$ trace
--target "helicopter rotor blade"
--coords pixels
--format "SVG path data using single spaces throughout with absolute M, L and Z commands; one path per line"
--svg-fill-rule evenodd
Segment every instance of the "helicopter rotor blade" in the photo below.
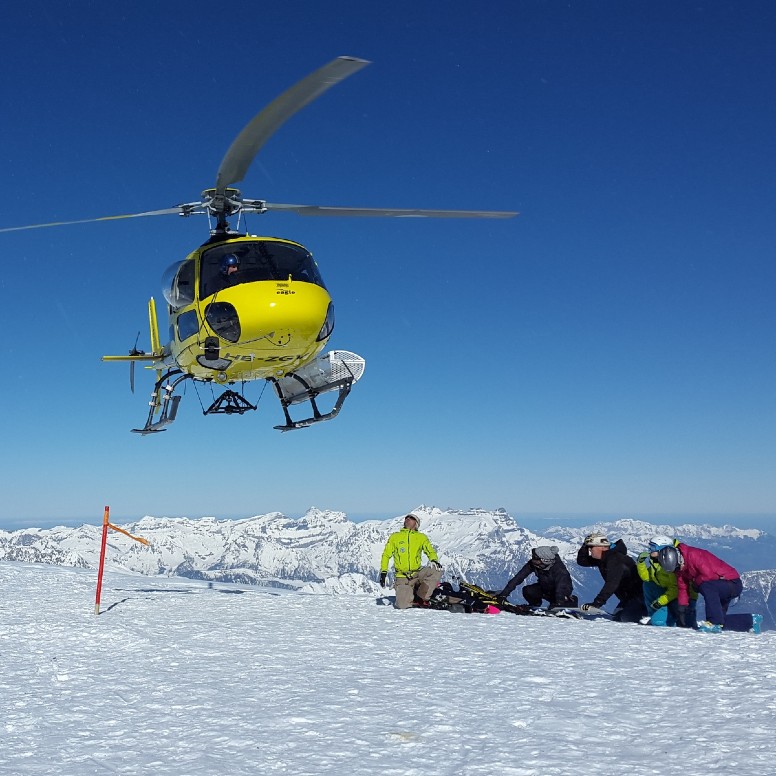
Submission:
M 515 211 L 446 210 L 421 209 L 371 208 L 337 207 L 270 203 L 264 203 L 266 210 L 289 211 L 304 216 L 335 216 L 380 217 L 429 218 L 511 218 L 520 214 Z
M 243 179 L 251 163 L 260 149 L 274 132 L 293 115 L 330 88 L 367 65 L 370 61 L 342 55 L 305 77 L 274 100 L 253 118 L 244 128 L 233 142 L 222 160 L 217 174 L 215 190 L 216 197 L 223 195 L 227 187 Z
M 99 217 L 95 218 L 45 223 L 14 227 L 0 228 L 0 233 L 28 230 L 43 228 L 99 222 L 160 215 L 178 214 L 182 214 L 182 207 L 176 207 L 138 213 Z

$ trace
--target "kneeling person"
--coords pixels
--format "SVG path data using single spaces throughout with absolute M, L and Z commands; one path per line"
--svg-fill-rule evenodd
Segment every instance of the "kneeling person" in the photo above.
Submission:
M 415 514 L 408 514 L 404 519 L 404 528 L 390 535 L 383 552 L 381 563 L 380 584 L 384 587 L 387 575 L 389 562 L 393 557 L 395 576 L 396 608 L 403 609 L 412 607 L 416 596 L 426 603 L 442 578 L 442 568 L 438 561 L 437 554 L 426 535 L 419 532 L 420 520 Z M 428 558 L 429 566 L 422 567 L 422 554 Z
M 554 546 L 540 546 L 533 549 L 531 558 L 507 584 L 500 595 L 506 598 L 523 582 L 532 574 L 536 574 L 537 582 L 523 587 L 522 594 L 529 605 L 541 606 L 543 600 L 547 600 L 550 607 L 577 606 L 577 599 L 572 594 L 572 580 L 568 570 L 558 554 L 559 548 Z

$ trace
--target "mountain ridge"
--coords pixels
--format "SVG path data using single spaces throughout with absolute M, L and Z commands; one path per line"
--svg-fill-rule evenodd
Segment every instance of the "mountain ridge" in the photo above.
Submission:
M 108 568 L 151 576 L 172 576 L 298 589 L 314 592 L 350 591 L 378 592 L 376 581 L 383 547 L 390 533 L 401 528 L 403 515 L 383 520 L 351 521 L 344 512 L 310 508 L 301 518 L 291 518 L 277 511 L 232 521 L 208 516 L 198 518 L 147 516 L 119 527 L 149 541 L 150 548 L 114 532 L 109 532 Z M 758 529 L 689 524 L 674 526 L 626 518 L 579 527 L 553 526 L 539 533 L 522 527 L 505 509 L 458 509 L 421 505 L 413 510 L 421 519 L 421 528 L 436 548 L 448 579 L 464 578 L 490 589 L 500 589 L 528 559 L 531 548 L 543 544 L 556 545 L 574 580 L 574 587 L 581 600 L 592 599 L 602 583 L 596 570 L 580 568 L 575 562 L 577 550 L 586 534 L 593 530 L 624 540 L 631 555 L 644 550 L 651 536 L 659 533 L 672 535 L 719 554 L 738 569 L 748 588 L 742 599 L 772 620 L 771 608 L 776 614 L 776 571 L 767 565 L 776 555 L 776 538 Z M 77 527 L 32 528 L 0 532 L 0 559 L 96 569 L 98 564 L 102 526 L 85 524 Z
M 291 518 L 277 511 L 234 520 L 205 516 L 197 518 L 148 516 L 119 526 L 130 533 L 151 540 L 151 547 L 145 550 L 110 532 L 108 541 L 119 549 L 119 555 L 113 558 L 114 565 L 129 571 L 175 575 L 179 563 L 196 561 L 199 569 L 246 566 L 292 578 L 291 568 L 278 563 L 277 557 L 293 558 L 306 578 L 320 578 L 341 565 L 358 566 L 361 572 L 376 571 L 384 542 L 392 531 L 400 529 L 403 515 L 383 520 L 351 521 L 344 512 L 310 508 L 301 518 Z M 654 524 L 627 518 L 580 527 L 551 526 L 540 533 L 523 527 L 504 509 L 489 510 L 481 508 L 457 509 L 422 505 L 413 510 L 421 517 L 422 529 L 449 564 L 461 566 L 463 558 L 513 559 L 517 548 L 521 558 L 527 558 L 530 547 L 540 543 L 556 543 L 564 560 L 572 558 L 585 535 L 593 530 L 624 540 L 633 555 L 644 549 L 651 535 L 662 533 L 703 544 L 715 543 L 776 546 L 774 536 L 758 529 L 742 529 L 732 526 Z M 0 532 L 0 559 L 25 560 L 36 558 L 58 565 L 92 565 L 99 552 L 100 525 L 84 524 L 78 527 L 26 528 Z M 330 552 L 319 552 L 322 546 L 334 547 L 348 556 L 345 561 L 335 559 Z M 310 549 L 317 549 L 316 564 L 304 563 L 300 556 Z M 365 563 L 357 554 L 365 550 L 374 563 Z M 751 561 L 739 562 L 743 570 L 756 570 Z M 481 564 L 462 564 L 469 570 Z

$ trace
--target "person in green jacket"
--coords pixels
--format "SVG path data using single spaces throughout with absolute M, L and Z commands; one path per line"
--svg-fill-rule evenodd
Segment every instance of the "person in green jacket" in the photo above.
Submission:
M 393 558 L 395 579 L 394 584 L 396 595 L 395 608 L 400 609 L 412 608 L 416 595 L 420 602 L 419 606 L 425 605 L 442 578 L 442 568 L 438 560 L 437 554 L 426 535 L 419 532 L 420 518 L 413 514 L 408 514 L 404 519 L 404 527 L 399 531 L 392 533 L 389 537 L 382 555 L 380 577 L 380 585 L 385 586 L 390 558 Z M 423 568 L 422 563 L 423 553 L 430 563 Z
M 649 617 L 642 622 L 646 624 L 657 626 L 676 626 L 680 621 L 677 598 L 678 594 L 676 574 L 664 571 L 657 561 L 658 551 L 665 546 L 674 546 L 674 540 L 666 536 L 653 536 L 649 542 L 648 551 L 641 553 L 637 559 L 637 571 L 643 583 L 643 594 Z

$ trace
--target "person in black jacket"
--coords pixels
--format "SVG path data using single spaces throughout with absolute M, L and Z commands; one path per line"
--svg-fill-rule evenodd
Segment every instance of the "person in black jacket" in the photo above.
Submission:
M 637 622 L 647 614 L 642 593 L 642 586 L 635 562 L 627 553 L 627 548 L 621 538 L 612 546 L 607 537 L 599 533 L 592 533 L 585 537 L 584 542 L 577 555 L 577 563 L 581 566 L 598 568 L 604 581 L 604 585 L 591 603 L 582 605 L 582 610 L 601 609 L 613 594 L 618 598 L 619 604 L 614 613 L 614 619 L 623 622 Z
M 577 599 L 572 594 L 572 581 L 568 570 L 558 555 L 558 546 L 540 546 L 532 549 L 532 557 L 508 583 L 499 596 L 506 598 L 523 582 L 532 574 L 536 574 L 537 582 L 523 587 L 522 594 L 530 606 L 541 606 L 543 599 L 548 601 L 550 607 L 577 607 Z

